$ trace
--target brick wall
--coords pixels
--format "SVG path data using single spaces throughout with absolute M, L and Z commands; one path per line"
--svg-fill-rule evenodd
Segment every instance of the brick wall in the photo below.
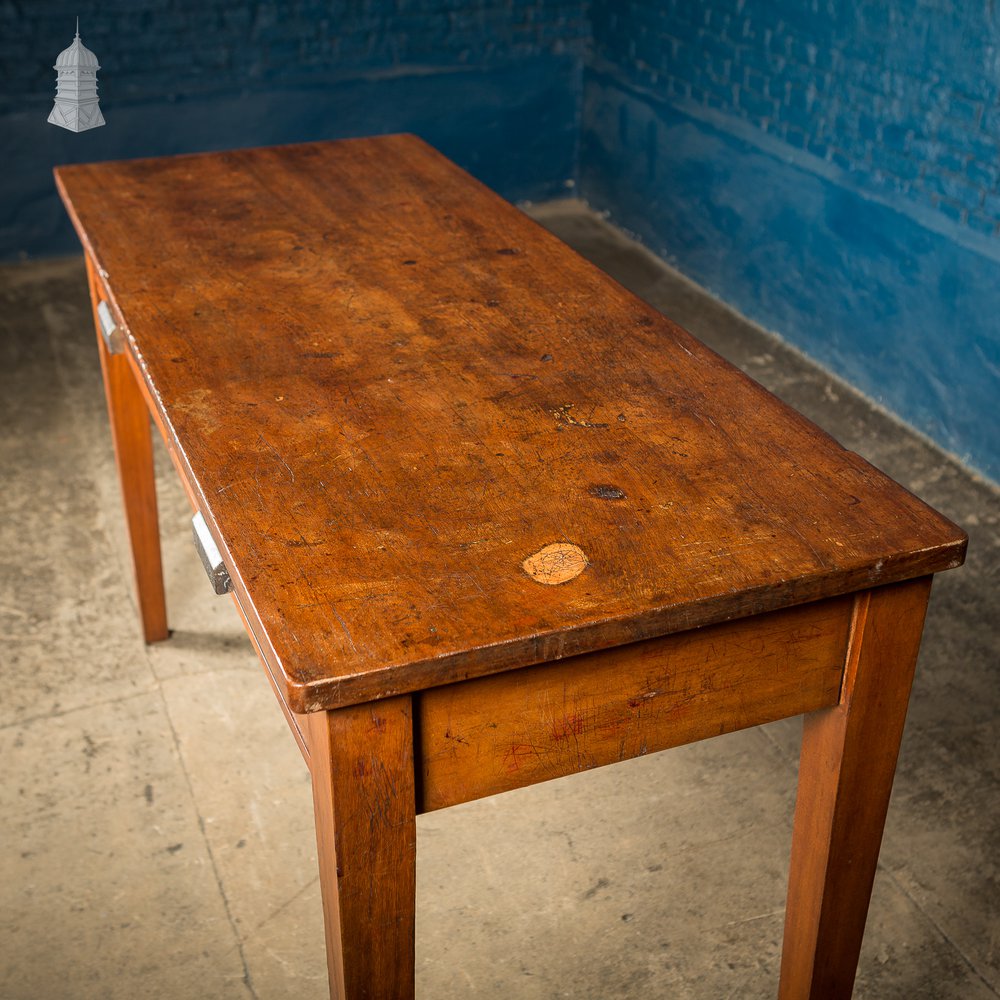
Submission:
M 583 57 L 590 41 L 587 0 L 0 0 L 0 159 L 5 171 L 0 191 L 0 258 L 72 252 L 79 246 L 52 186 L 54 164 L 180 153 L 402 131 L 417 132 L 486 183 L 513 199 L 541 199 L 564 193 L 575 178 Z M 71 43 L 78 14 L 83 42 L 100 58 L 99 90 L 106 126 L 76 135 L 46 123 L 55 93 L 54 60 Z
M 55 88 L 54 59 L 72 41 L 76 15 L 80 16 L 81 38 L 101 59 L 100 92 L 110 101 L 166 99 L 325 76 L 399 70 L 417 66 L 445 67 L 509 65 L 529 56 L 582 52 L 590 33 L 585 0 L 326 0 L 242 0 L 57 0 L 0 0 L 0 111 L 51 101 Z
M 592 6 L 596 63 L 614 67 L 634 85 L 682 107 L 701 107 L 742 122 L 848 173 L 862 187 L 934 212 L 965 228 L 996 238 L 1000 233 L 1000 14 L 994 0 L 595 0 Z

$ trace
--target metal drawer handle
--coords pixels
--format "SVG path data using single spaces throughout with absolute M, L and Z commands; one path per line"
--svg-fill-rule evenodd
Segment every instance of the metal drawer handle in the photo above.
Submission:
M 123 352 L 123 347 L 121 333 L 111 313 L 106 301 L 102 300 L 98 302 L 97 310 L 101 334 L 108 352 L 112 354 L 118 354 Z
M 232 590 L 231 579 L 218 548 L 200 511 L 193 516 L 192 525 L 195 545 L 210 581 L 216 594 L 222 595 Z

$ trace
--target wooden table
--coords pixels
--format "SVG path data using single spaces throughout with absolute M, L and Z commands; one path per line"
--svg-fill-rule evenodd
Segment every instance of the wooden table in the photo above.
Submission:
M 418 813 L 805 712 L 780 989 L 781 998 L 837 998 L 851 993 L 932 574 L 963 562 L 965 533 L 789 408 L 412 135 L 59 168 L 57 184 L 83 242 L 146 641 L 167 639 L 148 412 L 152 417 L 224 563 L 217 579 L 228 586 L 312 775 L 332 995 L 402 999 L 413 994 L 415 817 Z

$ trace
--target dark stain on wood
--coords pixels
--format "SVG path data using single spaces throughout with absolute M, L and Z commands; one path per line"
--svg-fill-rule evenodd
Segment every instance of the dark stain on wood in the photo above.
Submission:
M 589 494 L 597 499 L 614 501 L 626 499 L 626 495 L 624 491 L 614 485 L 606 484 L 593 484 L 588 487 Z
M 588 418 L 581 419 L 572 413 L 575 404 L 563 404 L 553 409 L 552 413 L 559 424 L 574 427 L 590 429 L 607 429 L 609 425 L 603 422 L 595 422 Z

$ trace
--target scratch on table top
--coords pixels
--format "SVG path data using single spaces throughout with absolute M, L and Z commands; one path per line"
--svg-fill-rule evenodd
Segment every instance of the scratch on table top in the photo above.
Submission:
M 271 451 L 288 472 L 292 483 L 296 481 L 294 472 L 277 449 L 260 433 L 258 439 L 258 444 L 263 442 Z

